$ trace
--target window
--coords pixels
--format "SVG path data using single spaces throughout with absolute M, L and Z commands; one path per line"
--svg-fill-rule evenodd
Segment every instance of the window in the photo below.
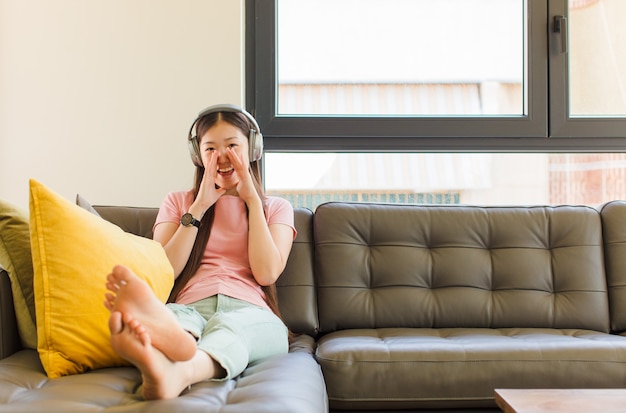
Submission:
M 624 150 L 623 139 L 626 133 L 626 29 L 621 21 L 626 15 L 626 2 L 618 0 L 561 0 L 549 2 L 548 16 L 551 27 L 550 42 L 550 116 L 551 122 L 550 137 L 582 137 L 586 138 L 609 137 L 623 138 L 614 142 L 617 150 Z M 590 142 L 588 147 L 596 147 L 605 144 Z
M 277 115 L 327 116 L 342 115 L 397 116 L 523 116 L 527 114 L 525 27 L 527 20 L 520 0 L 504 0 L 484 2 L 451 0 L 428 1 L 410 0 L 363 1 L 357 0 L 320 0 L 316 1 L 278 0 L 276 20 L 277 46 L 276 51 Z
M 248 5 L 249 17 L 247 22 L 249 45 L 248 109 L 254 110 L 266 137 L 266 147 L 270 150 L 436 150 L 453 151 L 496 150 L 531 151 L 600 150 L 621 151 L 626 145 L 626 28 L 621 21 L 626 12 L 626 3 L 618 0 L 460 0 L 249 0 Z M 370 101 L 363 96 L 376 96 Z
M 286 153 L 268 152 L 265 156 L 265 184 L 267 193 L 287 198 L 294 206 L 314 209 L 321 203 L 333 201 L 436 204 L 470 204 L 491 205 L 534 204 L 541 205 L 580 204 L 594 207 L 613 199 L 626 199 L 626 154 L 622 153 L 369 153 Z
M 545 7 L 526 6 L 525 0 L 368 0 L 278 0 L 255 2 L 254 37 L 254 76 L 250 78 L 249 90 L 255 93 L 247 99 L 255 102 L 256 116 L 265 129 L 269 148 L 294 148 L 315 150 L 321 147 L 375 150 L 429 148 L 441 145 L 459 147 L 472 143 L 451 142 L 450 138 L 514 137 L 529 136 L 539 138 L 546 137 L 547 66 L 530 64 L 547 53 L 547 32 L 539 29 L 540 19 L 529 17 L 533 14 L 545 16 Z M 353 102 L 345 104 L 349 109 L 313 110 L 293 108 L 293 102 L 306 102 L 319 105 L 323 100 L 310 98 L 315 93 L 340 95 L 334 102 L 347 98 Z M 484 22 L 495 20 L 497 36 L 492 37 Z M 502 15 L 493 20 L 486 5 L 495 8 Z M 289 102 L 288 96 L 298 92 L 310 95 Z M 499 95 L 505 95 L 511 102 L 498 108 Z M 480 57 L 493 56 L 488 64 L 478 64 Z M 497 41 L 485 41 L 502 36 L 508 47 Z M 466 32 L 481 31 L 467 41 Z M 364 102 L 363 95 L 375 97 Z M 468 21 L 467 10 L 475 17 Z M 531 31 L 539 35 L 528 36 Z
M 296 204 L 304 201 L 309 207 L 328 200 L 453 203 L 582 203 L 591 205 L 626 196 L 621 183 L 626 176 L 626 64 L 626 27 L 621 24 L 626 13 L 626 1 L 616 0 L 249 0 L 247 27 L 248 52 L 247 107 L 255 113 L 265 137 L 265 182 L 269 191 L 287 196 Z M 284 171 L 293 163 L 308 176 L 299 178 L 299 187 L 289 184 Z M 363 186 L 363 167 L 377 168 L 378 174 Z

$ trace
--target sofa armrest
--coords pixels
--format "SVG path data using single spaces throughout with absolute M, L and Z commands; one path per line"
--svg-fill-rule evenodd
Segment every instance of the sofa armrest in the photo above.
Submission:
M 10 281 L 8 273 L 0 266 L 0 359 L 3 359 L 13 354 L 21 348 L 19 337 Z

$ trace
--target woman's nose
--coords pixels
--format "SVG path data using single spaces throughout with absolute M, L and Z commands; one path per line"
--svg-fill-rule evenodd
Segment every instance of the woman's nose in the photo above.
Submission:
M 226 149 L 224 148 L 217 148 L 216 147 L 215 152 L 217 152 L 218 160 L 224 159 L 227 155 L 226 154 Z

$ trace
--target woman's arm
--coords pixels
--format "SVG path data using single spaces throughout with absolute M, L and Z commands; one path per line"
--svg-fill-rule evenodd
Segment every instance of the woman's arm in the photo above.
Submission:
M 175 277 L 178 277 L 187 263 L 197 236 L 199 228 L 193 225 L 189 226 L 185 226 L 179 223 L 168 222 L 164 222 L 159 224 L 155 227 L 153 239 L 161 243 L 174 270 Z M 217 173 L 217 155 L 214 151 L 211 155 L 201 183 L 198 195 L 192 204 L 187 212 L 197 219 L 201 220 L 205 212 L 225 193 L 225 189 L 215 189 L 215 176 Z
M 179 276 L 186 264 L 188 260 L 199 229 L 192 225 L 188 227 L 170 222 L 163 222 L 156 226 L 154 233 L 154 240 L 159 242 L 163 247 L 168 258 L 174 270 L 175 277 Z
M 248 255 L 253 276 L 260 285 L 265 286 L 273 284 L 278 278 L 284 269 L 293 243 L 293 229 L 283 224 L 276 224 L 268 225 L 260 196 L 256 191 L 249 169 L 249 164 L 246 153 L 238 154 L 230 147 L 226 152 L 239 177 L 237 189 L 239 195 L 247 205 L 249 225 L 248 246 Z
M 249 217 L 248 254 L 252 272 L 256 280 L 260 285 L 264 286 L 273 284 L 284 270 L 293 242 L 293 229 L 287 225 L 281 224 L 276 224 L 268 225 L 266 219 L 260 199 L 256 202 L 248 202 Z

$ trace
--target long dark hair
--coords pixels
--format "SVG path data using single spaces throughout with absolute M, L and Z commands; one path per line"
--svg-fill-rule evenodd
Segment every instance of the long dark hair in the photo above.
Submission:
M 180 292 L 198 270 L 207 245 L 215 215 L 215 203 L 206 211 L 201 220 L 201 225 L 188 260 L 180 275 L 176 279 L 174 285 L 167 302 L 174 302 Z M 196 136 L 201 137 L 219 121 L 224 121 L 240 129 L 245 136 L 249 137 L 249 132 L 253 127 L 245 115 L 237 112 L 225 112 L 213 112 L 198 120 L 196 127 Z M 276 285 L 272 284 L 268 286 L 262 286 L 268 305 L 273 312 L 280 317 Z M 261 199 L 265 199 L 261 178 L 260 166 L 257 160 L 249 164 L 255 188 Z M 197 167 L 195 173 L 193 195 L 197 197 L 204 173 L 204 167 Z

